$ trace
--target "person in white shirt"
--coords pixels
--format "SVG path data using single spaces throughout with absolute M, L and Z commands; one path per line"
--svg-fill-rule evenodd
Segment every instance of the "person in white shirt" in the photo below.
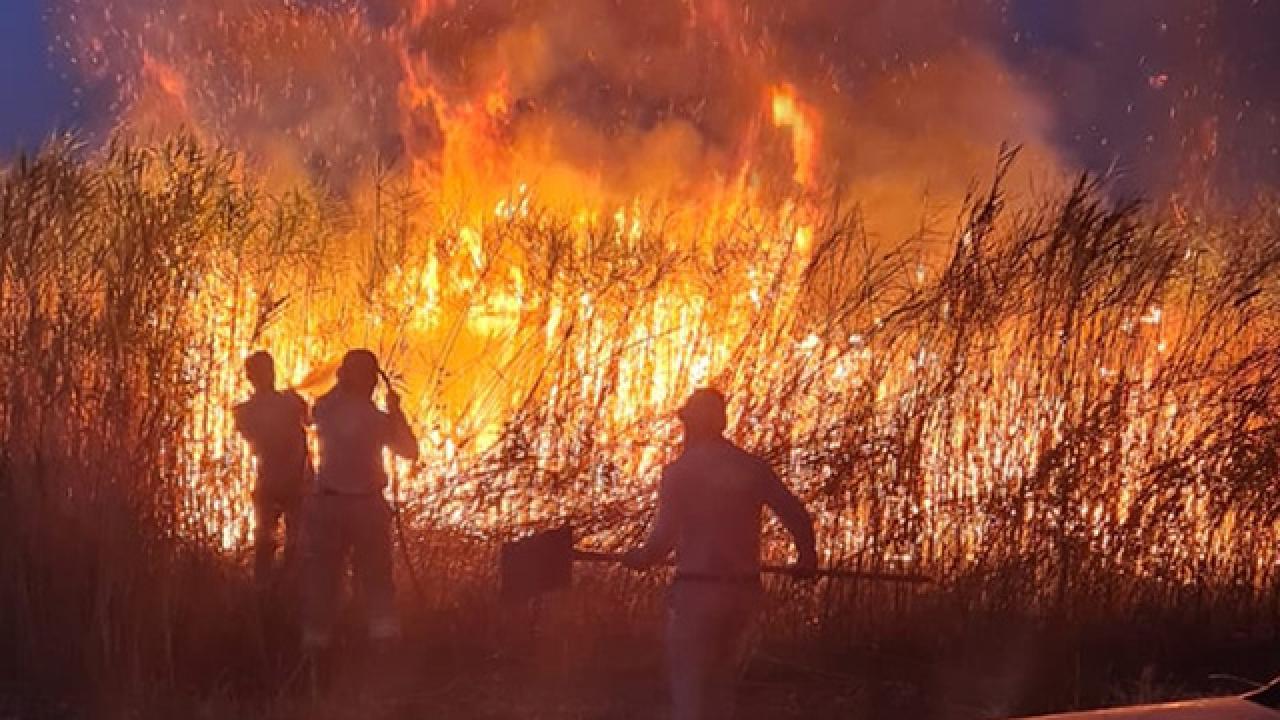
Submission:
M 684 427 L 684 452 L 662 472 L 655 522 L 645 543 L 625 554 L 624 564 L 638 570 L 661 562 L 674 551 L 676 571 L 668 602 L 667 651 L 674 720 L 726 719 L 732 717 L 737 681 L 746 658 L 748 635 L 760 603 L 760 554 L 763 507 L 770 507 L 793 537 L 799 555 L 794 570 L 800 576 L 812 575 L 818 566 L 812 520 L 800 500 L 789 491 L 765 461 L 743 450 L 724 437 L 727 402 L 720 392 L 707 388 L 696 390 L 678 412 Z
M 388 449 L 402 458 L 417 460 L 418 444 L 402 410 L 399 396 L 388 387 L 385 413 L 371 399 L 381 373 L 375 355 L 366 349 L 348 351 L 337 372 L 338 380 L 334 389 L 316 401 L 314 415 L 319 447 L 315 493 L 308 499 L 307 548 L 308 584 L 304 609 L 303 645 L 318 651 L 330 645 L 347 555 L 351 555 L 357 589 L 365 611 L 370 639 L 378 641 L 394 640 L 400 632 L 394 601 L 390 526 L 391 511 L 383 492 L 388 483 L 384 450 Z
M 254 576 L 259 585 L 266 586 L 276 580 L 275 561 L 279 524 L 284 521 L 285 539 L 282 567 L 285 573 L 292 574 L 296 559 L 301 527 L 301 508 L 303 499 L 311 490 L 313 471 L 305 429 L 311 423 L 310 410 L 306 401 L 293 390 L 277 391 L 273 357 L 264 350 L 248 355 L 244 363 L 246 376 L 253 388 L 250 398 L 234 407 L 232 413 L 237 431 L 244 437 L 257 461 L 257 472 L 252 493 L 254 514 Z

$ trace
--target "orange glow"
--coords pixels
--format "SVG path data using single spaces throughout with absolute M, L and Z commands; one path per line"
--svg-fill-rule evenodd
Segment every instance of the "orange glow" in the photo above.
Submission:
M 806 187 L 813 179 L 817 145 L 817 133 L 818 117 L 814 109 L 804 104 L 797 98 L 795 88 L 790 85 L 781 85 L 773 88 L 771 94 L 772 123 L 777 127 L 789 129 L 791 136 L 791 144 L 794 167 L 793 177 L 796 183 Z

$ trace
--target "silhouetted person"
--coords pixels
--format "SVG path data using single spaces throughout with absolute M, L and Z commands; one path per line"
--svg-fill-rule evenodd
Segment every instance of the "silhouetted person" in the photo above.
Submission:
M 762 508 L 768 506 L 792 534 L 798 551 L 797 574 L 810 575 L 817 569 L 817 559 L 811 518 L 799 500 L 785 487 L 766 462 L 739 448 L 723 436 L 726 425 L 725 398 L 712 389 L 696 389 L 678 413 L 684 426 L 685 446 L 682 455 L 664 469 L 659 490 L 657 514 L 650 535 L 643 545 L 627 553 L 624 562 L 635 570 L 660 562 L 675 550 L 676 575 L 668 600 L 667 648 L 674 720 L 726 719 L 732 717 L 736 684 L 746 658 L 748 636 L 763 593 L 759 581 Z
M 369 350 L 349 350 L 338 369 L 336 388 L 317 400 L 314 411 L 319 447 L 316 492 L 309 500 L 306 548 L 308 577 L 303 641 L 312 652 L 329 647 L 347 558 L 351 556 L 357 590 L 365 612 L 369 637 L 377 642 L 398 638 L 400 628 L 394 606 L 390 525 L 391 510 L 382 492 L 388 483 L 384 453 L 385 448 L 411 461 L 418 456 L 417 441 L 402 411 L 399 397 L 388 387 L 385 413 L 371 399 L 380 375 L 377 359 Z
M 235 406 L 233 413 L 236 428 L 248 443 L 257 461 L 257 473 L 253 490 L 254 516 L 254 577 L 262 586 L 273 582 L 278 529 L 282 518 L 285 526 L 284 567 L 289 573 L 294 569 L 301 528 L 301 507 L 304 496 L 310 492 L 313 475 L 305 428 L 310 422 L 308 403 L 294 391 L 277 391 L 273 357 L 265 351 L 258 351 L 245 358 L 244 369 L 253 391 L 248 400 Z

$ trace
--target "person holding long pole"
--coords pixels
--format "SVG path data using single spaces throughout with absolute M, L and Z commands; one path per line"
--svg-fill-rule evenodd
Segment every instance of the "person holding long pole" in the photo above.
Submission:
M 818 570 L 813 521 L 799 499 L 780 481 L 767 462 L 739 448 L 724 436 L 727 422 L 725 397 L 713 388 L 695 390 L 678 413 L 684 428 L 684 450 L 680 457 L 663 470 L 654 525 L 645 543 L 625 554 L 622 562 L 633 569 L 648 568 L 675 554 L 676 574 L 670 591 L 667 636 L 668 663 L 674 720 L 726 720 L 732 717 L 737 681 L 746 658 L 747 639 L 761 600 L 760 556 L 763 507 L 769 507 L 793 536 L 799 558 L 792 570 L 798 576 L 811 576 Z

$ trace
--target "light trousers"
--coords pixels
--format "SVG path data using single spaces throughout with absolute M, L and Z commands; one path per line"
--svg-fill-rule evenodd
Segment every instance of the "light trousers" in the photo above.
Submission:
M 733 716 L 738 682 L 748 659 L 754 626 L 761 602 L 762 591 L 755 584 L 695 580 L 677 581 L 670 590 L 668 604 L 667 655 L 674 720 L 727 720 Z

